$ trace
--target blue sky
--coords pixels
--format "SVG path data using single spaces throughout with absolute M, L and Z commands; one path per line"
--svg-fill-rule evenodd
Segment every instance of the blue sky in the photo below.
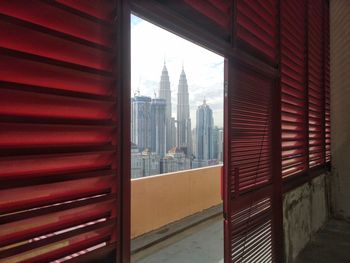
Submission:
M 202 104 L 204 97 L 208 105 L 213 109 L 215 125 L 222 127 L 223 119 L 223 77 L 224 59 L 220 56 L 156 26 L 142 19 L 132 15 L 131 20 L 131 55 L 132 71 L 131 82 L 132 96 L 138 89 L 142 95 L 153 97 L 155 92 L 158 95 L 159 84 L 161 72 L 165 58 L 169 74 L 172 93 L 172 111 L 173 117 L 176 117 L 177 88 L 182 65 L 183 63 L 186 74 L 189 87 L 189 95 L 192 126 L 195 127 L 196 110 L 198 106 Z

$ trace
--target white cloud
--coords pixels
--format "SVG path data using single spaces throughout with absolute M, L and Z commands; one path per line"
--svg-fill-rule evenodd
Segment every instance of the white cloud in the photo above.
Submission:
M 215 124 L 222 126 L 223 102 L 223 76 L 224 58 L 175 35 L 133 15 L 131 21 L 131 53 L 132 73 L 131 86 L 133 95 L 139 89 L 142 95 L 154 97 L 154 92 L 158 93 L 159 83 L 161 72 L 165 58 L 169 74 L 172 93 L 172 106 L 173 116 L 176 116 L 177 88 L 182 65 L 183 62 L 188 82 L 190 98 L 190 106 L 192 125 L 195 126 L 195 111 L 202 102 L 205 96 L 208 105 L 213 109 L 214 113 Z

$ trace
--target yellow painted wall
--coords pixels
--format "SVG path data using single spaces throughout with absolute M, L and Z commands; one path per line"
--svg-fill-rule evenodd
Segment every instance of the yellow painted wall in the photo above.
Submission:
M 220 186 L 220 180 L 221 166 L 214 166 L 214 167 L 194 169 L 188 171 L 165 174 L 136 179 L 132 180 L 131 185 L 131 234 L 132 238 L 156 229 L 173 222 L 221 203 Z

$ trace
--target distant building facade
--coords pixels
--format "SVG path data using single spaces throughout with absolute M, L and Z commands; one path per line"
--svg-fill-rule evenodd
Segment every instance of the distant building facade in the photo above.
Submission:
M 191 169 L 191 159 L 187 157 L 183 151 L 177 147 L 173 147 L 161 161 L 160 167 L 161 173 L 167 173 Z
M 213 130 L 214 126 L 213 119 L 213 114 L 211 108 L 207 105 L 205 99 L 202 105 L 199 106 L 196 112 L 196 158 L 194 162 L 195 166 L 199 167 L 206 166 L 211 164 L 213 159 L 215 159 L 214 156 Z
M 165 115 L 166 129 L 165 137 L 166 141 L 166 145 L 165 150 L 166 152 L 176 145 L 176 135 L 175 120 L 172 116 L 171 96 L 171 92 L 169 76 L 166 66 L 165 61 L 164 64 L 161 75 L 159 89 L 159 97 L 160 99 L 164 99 L 166 103 Z
M 136 144 L 132 143 L 131 144 L 131 177 L 132 179 L 139 178 L 143 176 L 143 163 L 141 154 Z
M 221 127 L 218 131 L 218 161 L 222 163 L 224 159 L 223 151 L 224 141 L 224 131 Z
M 151 150 L 160 156 L 164 156 L 166 152 L 166 101 L 163 99 L 152 99 L 151 104 L 151 114 L 150 112 L 151 118 L 151 134 L 150 132 L 151 140 Z
M 153 175 L 160 174 L 160 156 L 157 154 L 150 151 L 149 149 L 145 149 L 142 153 L 142 157 L 143 173 L 142 175 L 143 177 Z
M 184 69 L 183 67 L 181 72 L 178 86 L 177 107 L 177 147 L 183 149 L 187 157 L 192 156 L 192 144 L 191 127 L 191 123 L 189 105 L 189 97 L 187 79 Z
M 212 155 L 211 159 L 215 159 L 218 160 L 219 142 L 219 128 L 215 126 L 212 130 Z
M 131 141 L 136 144 L 139 149 L 143 150 L 151 147 L 151 98 L 144 96 L 136 96 L 131 99 Z

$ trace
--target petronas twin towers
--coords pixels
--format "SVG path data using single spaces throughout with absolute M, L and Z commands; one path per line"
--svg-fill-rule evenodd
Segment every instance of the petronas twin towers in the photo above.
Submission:
M 175 146 L 179 148 L 188 156 L 192 155 L 191 123 L 190 115 L 188 86 L 185 72 L 183 66 L 181 72 L 178 86 L 177 105 L 177 119 L 172 117 L 171 97 L 171 93 L 169 76 L 167 68 L 165 62 L 164 64 L 161 76 L 159 91 L 159 98 L 166 100 L 166 151 L 168 151 Z

